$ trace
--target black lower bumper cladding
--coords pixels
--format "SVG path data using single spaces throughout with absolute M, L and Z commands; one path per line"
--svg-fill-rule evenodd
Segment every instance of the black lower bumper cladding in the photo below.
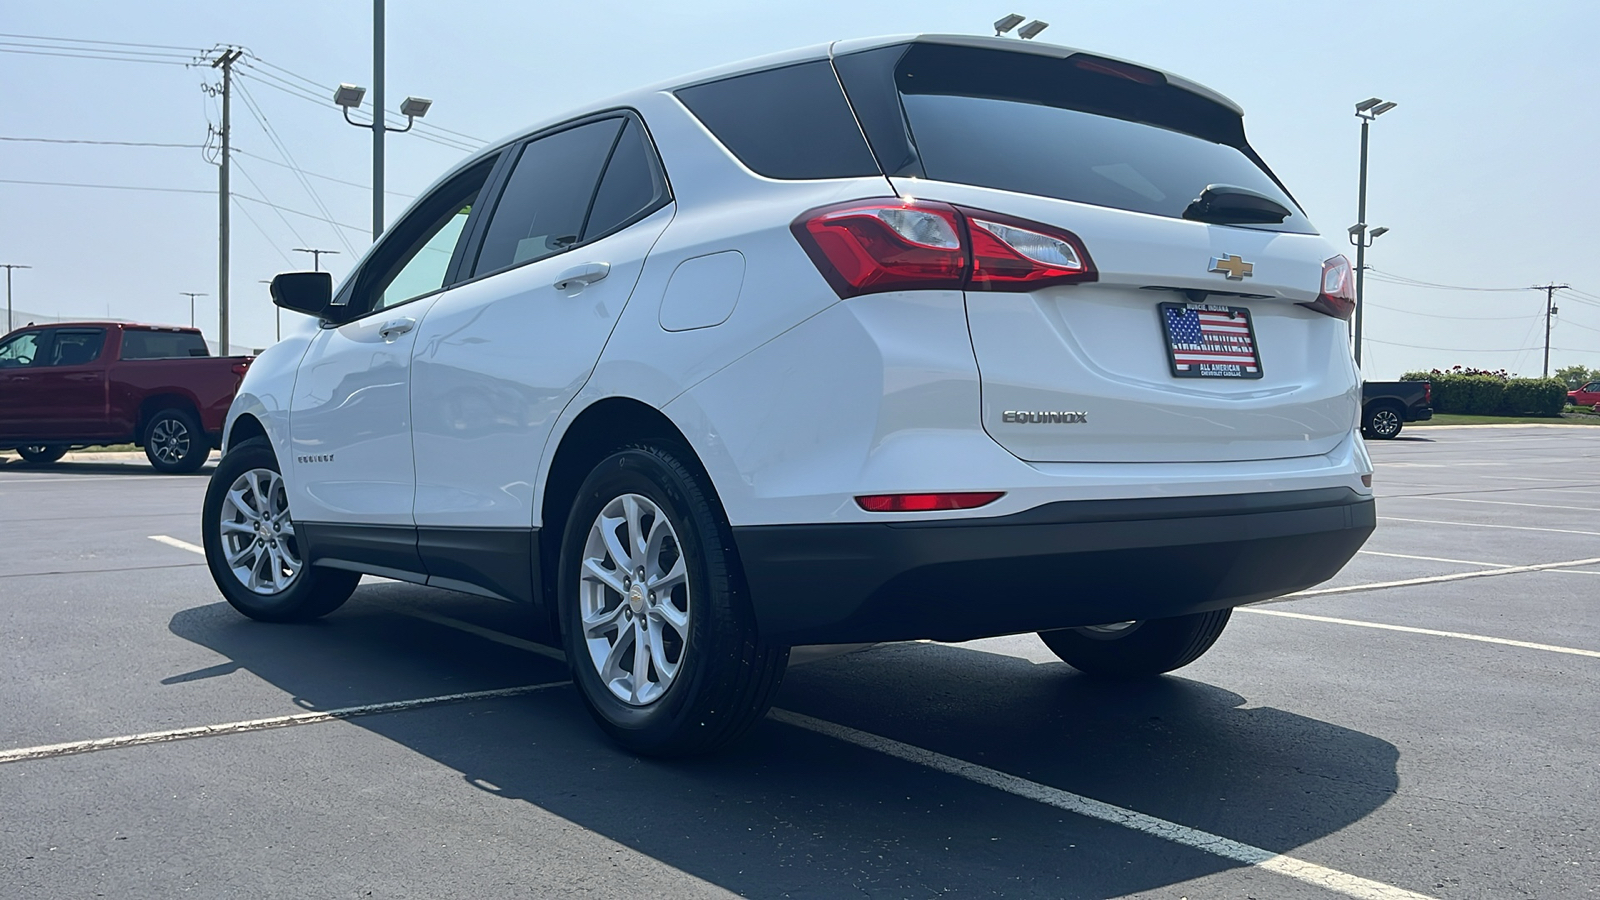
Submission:
M 1002 517 L 910 522 L 735 527 L 734 534 L 764 638 L 791 644 L 933 639 L 948 641 L 1120 621 L 1166 617 L 1231 607 L 1304 589 L 1334 576 L 1376 528 L 1373 498 L 1343 487 L 1261 494 L 1098 501 L 1062 501 Z

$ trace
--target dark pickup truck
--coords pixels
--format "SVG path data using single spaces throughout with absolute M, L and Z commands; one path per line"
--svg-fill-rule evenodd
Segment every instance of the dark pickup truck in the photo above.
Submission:
M 1424 381 L 1403 381 L 1399 382 L 1364 382 L 1363 389 L 1362 433 L 1368 438 L 1381 439 L 1392 439 L 1400 433 L 1404 423 L 1430 420 L 1434 414 L 1431 405 L 1431 383 Z
M 16 450 L 27 463 L 45 464 L 57 461 L 71 448 L 132 442 L 143 447 L 152 465 L 161 472 L 178 473 L 197 471 L 220 441 L 225 416 L 251 357 L 211 357 L 198 329 L 105 322 L 87 322 L 24 327 L 0 338 L 0 449 Z

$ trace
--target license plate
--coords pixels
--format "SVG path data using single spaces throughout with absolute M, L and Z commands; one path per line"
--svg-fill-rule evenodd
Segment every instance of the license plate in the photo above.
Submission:
M 1199 303 L 1159 303 L 1159 313 L 1165 337 L 1171 374 L 1178 378 L 1262 378 L 1262 365 L 1248 308 Z

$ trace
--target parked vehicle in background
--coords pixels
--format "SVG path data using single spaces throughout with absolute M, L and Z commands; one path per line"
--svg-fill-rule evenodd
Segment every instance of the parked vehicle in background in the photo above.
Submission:
M 0 339 L 0 449 L 16 450 L 28 463 L 47 464 L 59 460 L 69 449 L 129 442 L 141 446 L 155 469 L 169 474 L 197 471 L 220 442 L 225 414 L 249 365 L 251 357 L 211 357 L 200 332 L 195 328 L 103 322 L 83 322 L 24 327 Z
M 484 149 L 427 190 L 371 249 L 336 293 L 327 273 L 283 273 L 272 282 L 276 304 L 321 318 L 323 327 L 269 349 L 250 371 L 230 414 L 226 450 L 208 488 L 201 534 L 219 591 L 243 614 L 266 621 L 306 621 L 338 608 L 366 573 L 533 604 L 564 645 L 579 692 L 602 729 L 635 752 L 666 755 L 708 752 L 737 737 L 767 710 L 794 646 L 1035 633 L 1072 667 L 1101 676 L 1151 676 L 1189 664 L 1213 646 L 1236 606 L 1299 590 L 1335 575 L 1375 528 L 1370 461 L 1355 429 L 1361 393 L 1345 325 L 1354 308 L 1352 266 L 1314 227 L 1246 141 L 1241 108 L 1209 89 L 1151 68 L 1042 43 L 954 35 L 839 42 L 730 67 L 574 111 Z
M 1592 381 L 1573 391 L 1568 392 L 1568 402 L 1575 406 L 1588 406 L 1592 407 L 1600 403 L 1600 381 Z
M 1400 381 L 1396 382 L 1364 382 L 1363 387 L 1363 410 L 1361 424 L 1362 432 L 1366 437 L 1376 439 L 1392 439 L 1401 433 L 1404 423 L 1429 420 L 1433 417 L 1431 383 L 1426 381 Z

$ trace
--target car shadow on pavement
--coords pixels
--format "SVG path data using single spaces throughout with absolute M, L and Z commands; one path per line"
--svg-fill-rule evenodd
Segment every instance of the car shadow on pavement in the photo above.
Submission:
M 149 476 L 155 478 L 208 478 L 215 467 L 215 461 L 209 461 L 200 469 L 192 473 L 171 474 L 158 472 L 140 455 L 136 462 L 73 461 L 69 459 L 46 465 L 35 465 L 16 459 L 0 459 L 0 472 L 10 473 L 14 472 L 44 475 L 100 475 Z
M 1236 867 L 1214 856 L 910 764 L 769 719 L 733 748 L 711 758 L 683 761 L 642 760 L 614 747 L 594 725 L 571 687 L 522 696 L 348 720 L 460 773 L 463 790 L 481 791 L 514 803 L 527 803 L 713 884 L 746 896 L 908 896 L 929 893 L 1102 898 L 1160 888 Z M 1253 706 L 1239 694 L 1175 675 L 1136 683 L 1097 682 L 1064 666 L 957 646 L 916 643 L 888 646 L 791 670 L 776 706 L 904 742 L 1048 785 L 1282 853 L 1337 832 L 1380 808 L 1397 789 L 1398 749 L 1376 737 L 1282 710 Z M 179 684 L 245 669 L 290 694 L 304 708 L 323 709 L 402 698 L 564 680 L 564 665 L 533 653 L 403 613 L 415 609 L 522 637 L 533 632 L 521 608 L 402 584 L 364 587 L 345 610 L 310 625 L 274 626 L 246 621 L 222 603 L 180 611 L 169 623 L 173 634 L 223 654 L 230 662 L 194 673 L 174 673 L 162 683 Z M 361 798 L 352 797 L 352 822 L 359 822 Z M 529 848 L 529 866 L 538 869 L 537 848 Z

